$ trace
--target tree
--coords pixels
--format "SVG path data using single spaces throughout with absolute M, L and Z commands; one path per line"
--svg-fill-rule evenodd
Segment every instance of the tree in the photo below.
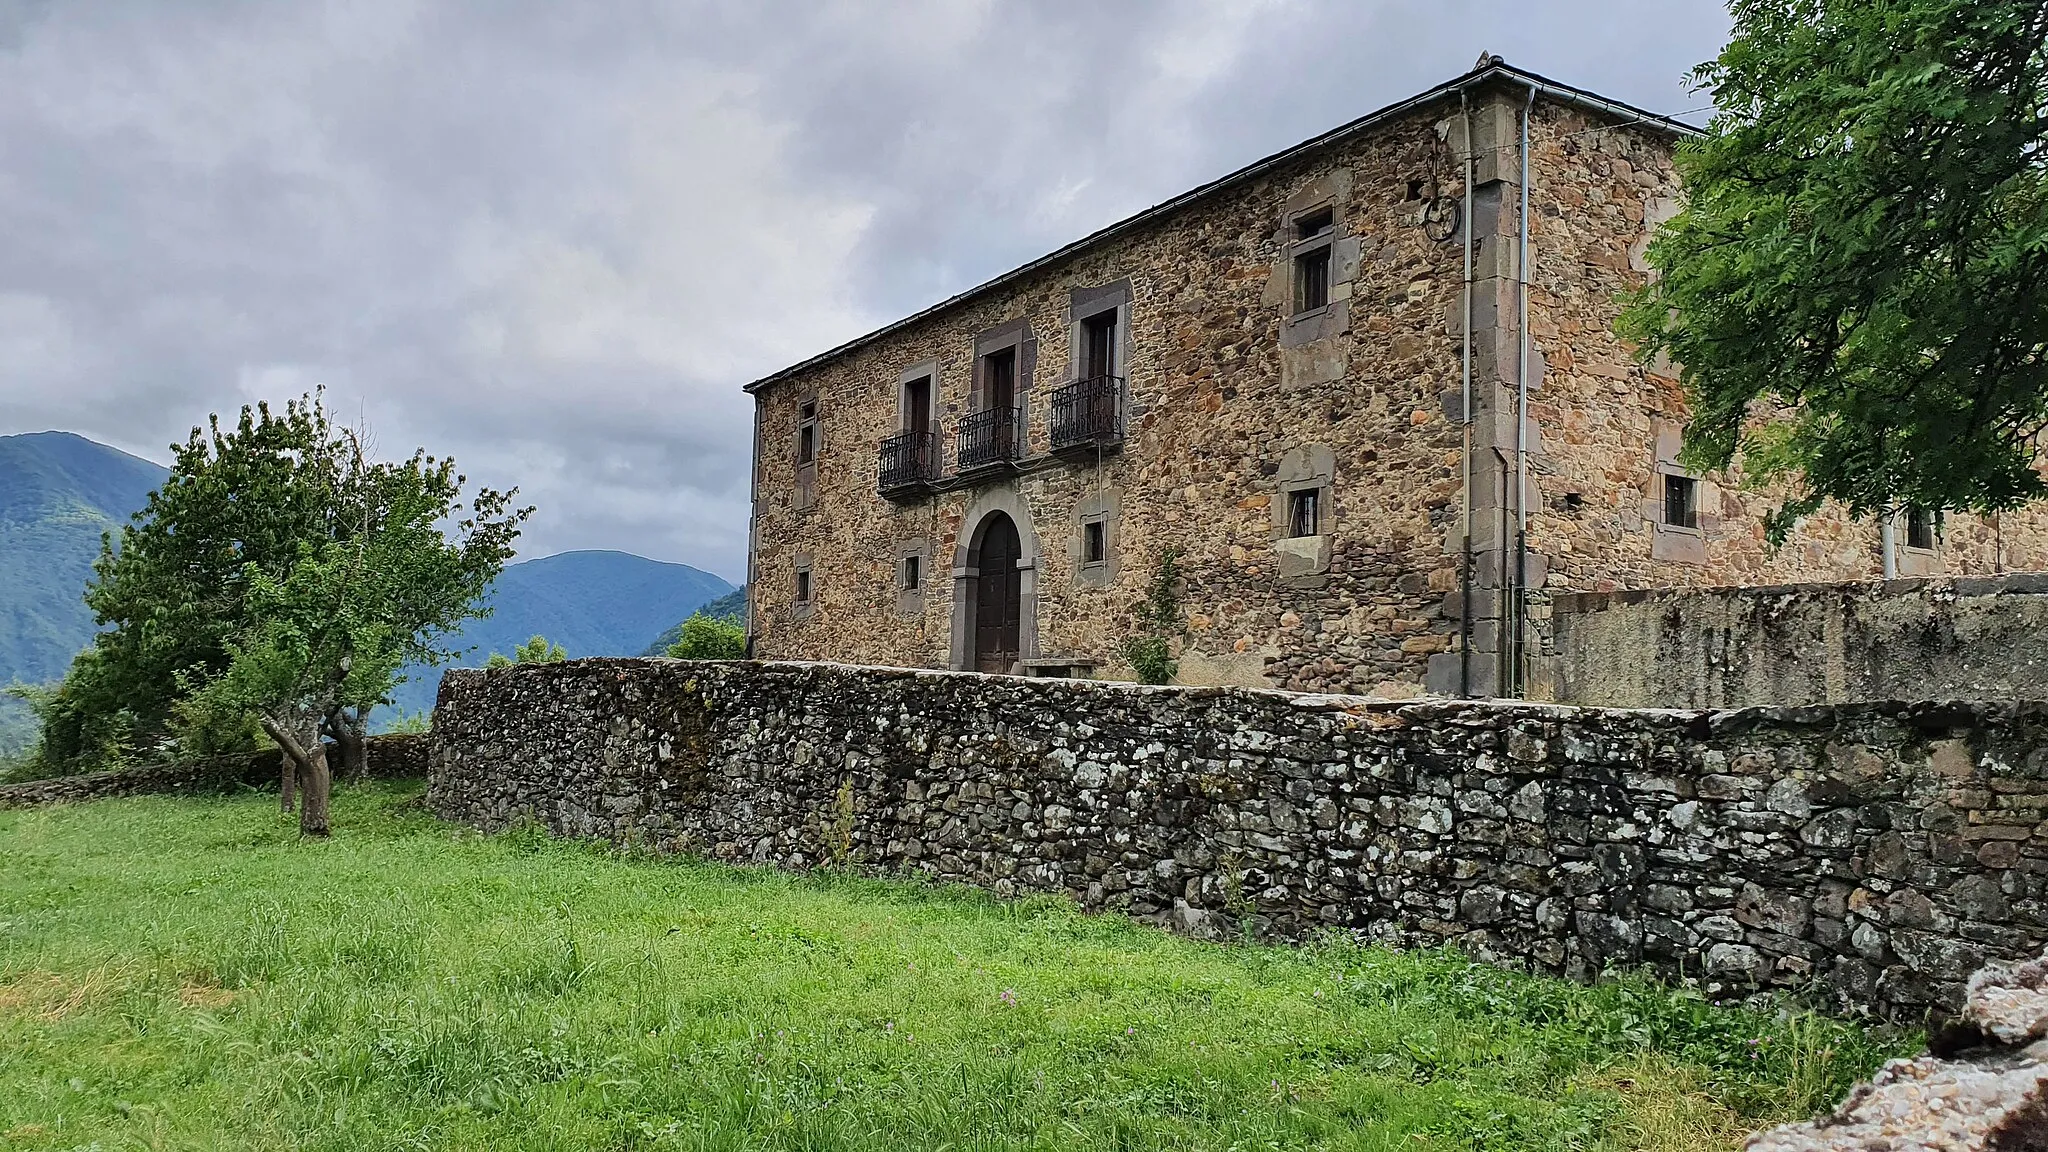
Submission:
M 326 457 L 337 439 L 319 402 L 289 403 L 281 414 L 262 404 L 242 410 L 238 424 L 224 431 L 217 416 L 173 448 L 172 472 L 118 537 L 106 537 L 85 597 L 101 629 L 52 697 L 37 707 L 43 723 L 43 755 L 51 765 L 103 764 L 149 749 L 199 754 L 246 745 L 251 733 L 245 717 L 178 717 L 184 681 L 216 674 L 226 667 L 226 638 L 239 625 L 248 569 L 281 575 L 303 541 L 338 536 L 336 462 Z
M 1677 158 L 1689 202 L 1654 238 L 1647 255 L 1658 276 L 1627 308 L 1620 327 L 1647 360 L 1664 353 L 1677 362 L 1692 408 L 1685 459 L 1702 470 L 1741 465 L 1750 481 L 1784 483 L 1789 496 L 1767 521 L 1774 541 L 1830 498 L 1859 515 L 1888 513 L 1903 505 L 1995 512 L 2048 492 L 2038 468 L 2048 415 L 2048 5 L 2029 0 L 1734 0 L 1733 38 L 1719 57 L 1694 71 L 1695 85 L 1712 90 L 1717 110 L 1707 135 L 1681 146 Z
M 362 434 L 332 425 L 318 397 L 309 395 L 274 413 L 265 404 L 244 410 L 237 428 L 223 432 L 217 419 L 179 450 L 170 477 L 114 547 L 109 541 L 88 597 L 108 629 L 74 666 L 64 690 L 79 683 L 79 716 L 90 720 L 111 688 L 128 685 L 147 712 L 133 709 L 137 731 L 220 732 L 255 721 L 283 751 L 282 799 L 289 808 L 295 781 L 306 788 L 300 827 L 312 835 L 326 834 L 329 775 L 321 732 L 334 736 L 345 764 L 360 769 L 367 713 L 388 695 L 400 665 L 446 659 L 439 639 L 464 620 L 484 613 L 480 596 L 511 554 L 511 544 L 530 509 L 511 509 L 511 494 L 481 489 L 464 514 L 454 462 L 420 453 L 394 464 L 370 460 Z
M 516 646 L 513 656 L 509 658 L 497 652 L 491 652 L 485 666 L 493 669 L 513 666 L 518 664 L 563 662 L 567 657 L 566 651 L 560 644 L 552 644 L 539 634 L 535 634 L 525 642 Z
M 744 624 L 727 618 L 708 615 L 700 610 L 681 623 L 679 639 L 666 650 L 665 655 L 671 658 L 695 660 L 735 660 L 744 657 L 746 636 Z

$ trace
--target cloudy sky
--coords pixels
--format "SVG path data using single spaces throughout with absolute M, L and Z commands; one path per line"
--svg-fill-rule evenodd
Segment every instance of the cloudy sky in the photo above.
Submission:
M 65 428 L 155 459 L 204 414 L 325 384 L 337 410 L 366 420 L 386 450 L 453 452 L 473 479 L 519 487 L 538 507 L 523 554 L 608 546 L 742 576 L 749 416 L 743 383 L 943 297 L 1179 191 L 1464 71 L 1481 52 L 1656 110 L 1679 113 L 1700 104 L 1682 75 L 1718 50 L 1728 25 L 1717 0 L 779 0 L 551 2 L 0 0 L 0 434 Z

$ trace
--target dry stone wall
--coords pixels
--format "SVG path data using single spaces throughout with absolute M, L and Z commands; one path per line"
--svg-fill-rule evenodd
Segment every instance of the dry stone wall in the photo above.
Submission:
M 491 830 L 536 820 L 554 832 L 796 869 L 832 862 L 983 886 L 1005 895 L 1049 891 L 1202 935 L 1305 939 L 1327 929 L 1400 945 L 1456 944 L 1484 958 L 1579 976 L 1641 963 L 1700 977 L 1720 995 L 1765 988 L 1817 988 L 1843 1007 L 1905 1017 L 1959 1002 L 1962 982 L 1988 958 L 2038 953 L 2048 927 L 2048 704 L 1888 704 L 1723 711 L 1625 711 L 1441 700 L 1404 703 L 1256 690 L 1170 688 L 807 664 L 577 661 L 446 674 L 435 719 L 429 802 L 440 815 Z
M 1554 597 L 1531 695 L 1564 703 L 1621 707 L 1727 707 L 1760 704 L 1810 704 L 1873 699 L 2048 698 L 2048 573 L 1992 577 L 1848 584 L 1571 594 Z
M 242 786 L 275 788 L 280 777 L 279 754 L 273 750 L 242 753 L 0 785 L 0 809 L 78 802 L 127 795 L 227 791 Z M 376 779 L 417 778 L 426 775 L 430 742 L 422 735 L 391 734 L 371 737 L 366 741 L 369 775 Z

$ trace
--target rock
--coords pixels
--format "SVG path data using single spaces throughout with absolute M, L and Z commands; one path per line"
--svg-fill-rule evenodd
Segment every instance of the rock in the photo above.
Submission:
M 2007 1046 L 2017 1046 L 2048 1038 L 2048 953 L 2033 960 L 2017 963 L 1992 963 L 1972 976 L 1967 986 L 1961 1020 Z
M 1751 1137 L 1747 1152 L 2037 1152 L 2048 1147 L 2048 954 L 2031 962 L 1991 964 L 1971 977 L 1958 1023 L 1936 1035 L 1937 1051 L 1915 1059 L 1890 1061 L 1872 1080 L 1855 1088 L 1830 1115 L 1815 1121 L 1788 1125 Z

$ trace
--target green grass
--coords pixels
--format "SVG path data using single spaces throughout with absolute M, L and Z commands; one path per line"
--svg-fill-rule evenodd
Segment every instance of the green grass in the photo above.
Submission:
M 0 815 L 0 1146 L 8 1149 L 255 1148 L 841 1149 L 1158 1148 L 1528 1149 L 1729 1147 L 1745 1127 L 1815 1109 L 1898 1048 L 1830 1020 L 1718 1010 L 1644 979 L 1584 987 L 1477 966 L 1449 953 L 1202 945 L 1046 899 L 1006 903 L 973 893 L 837 876 L 808 877 L 611 853 L 526 832 L 486 838 L 434 822 L 410 803 L 418 786 L 377 786 L 338 795 L 332 843 L 300 843 L 269 798 L 133 799 Z

